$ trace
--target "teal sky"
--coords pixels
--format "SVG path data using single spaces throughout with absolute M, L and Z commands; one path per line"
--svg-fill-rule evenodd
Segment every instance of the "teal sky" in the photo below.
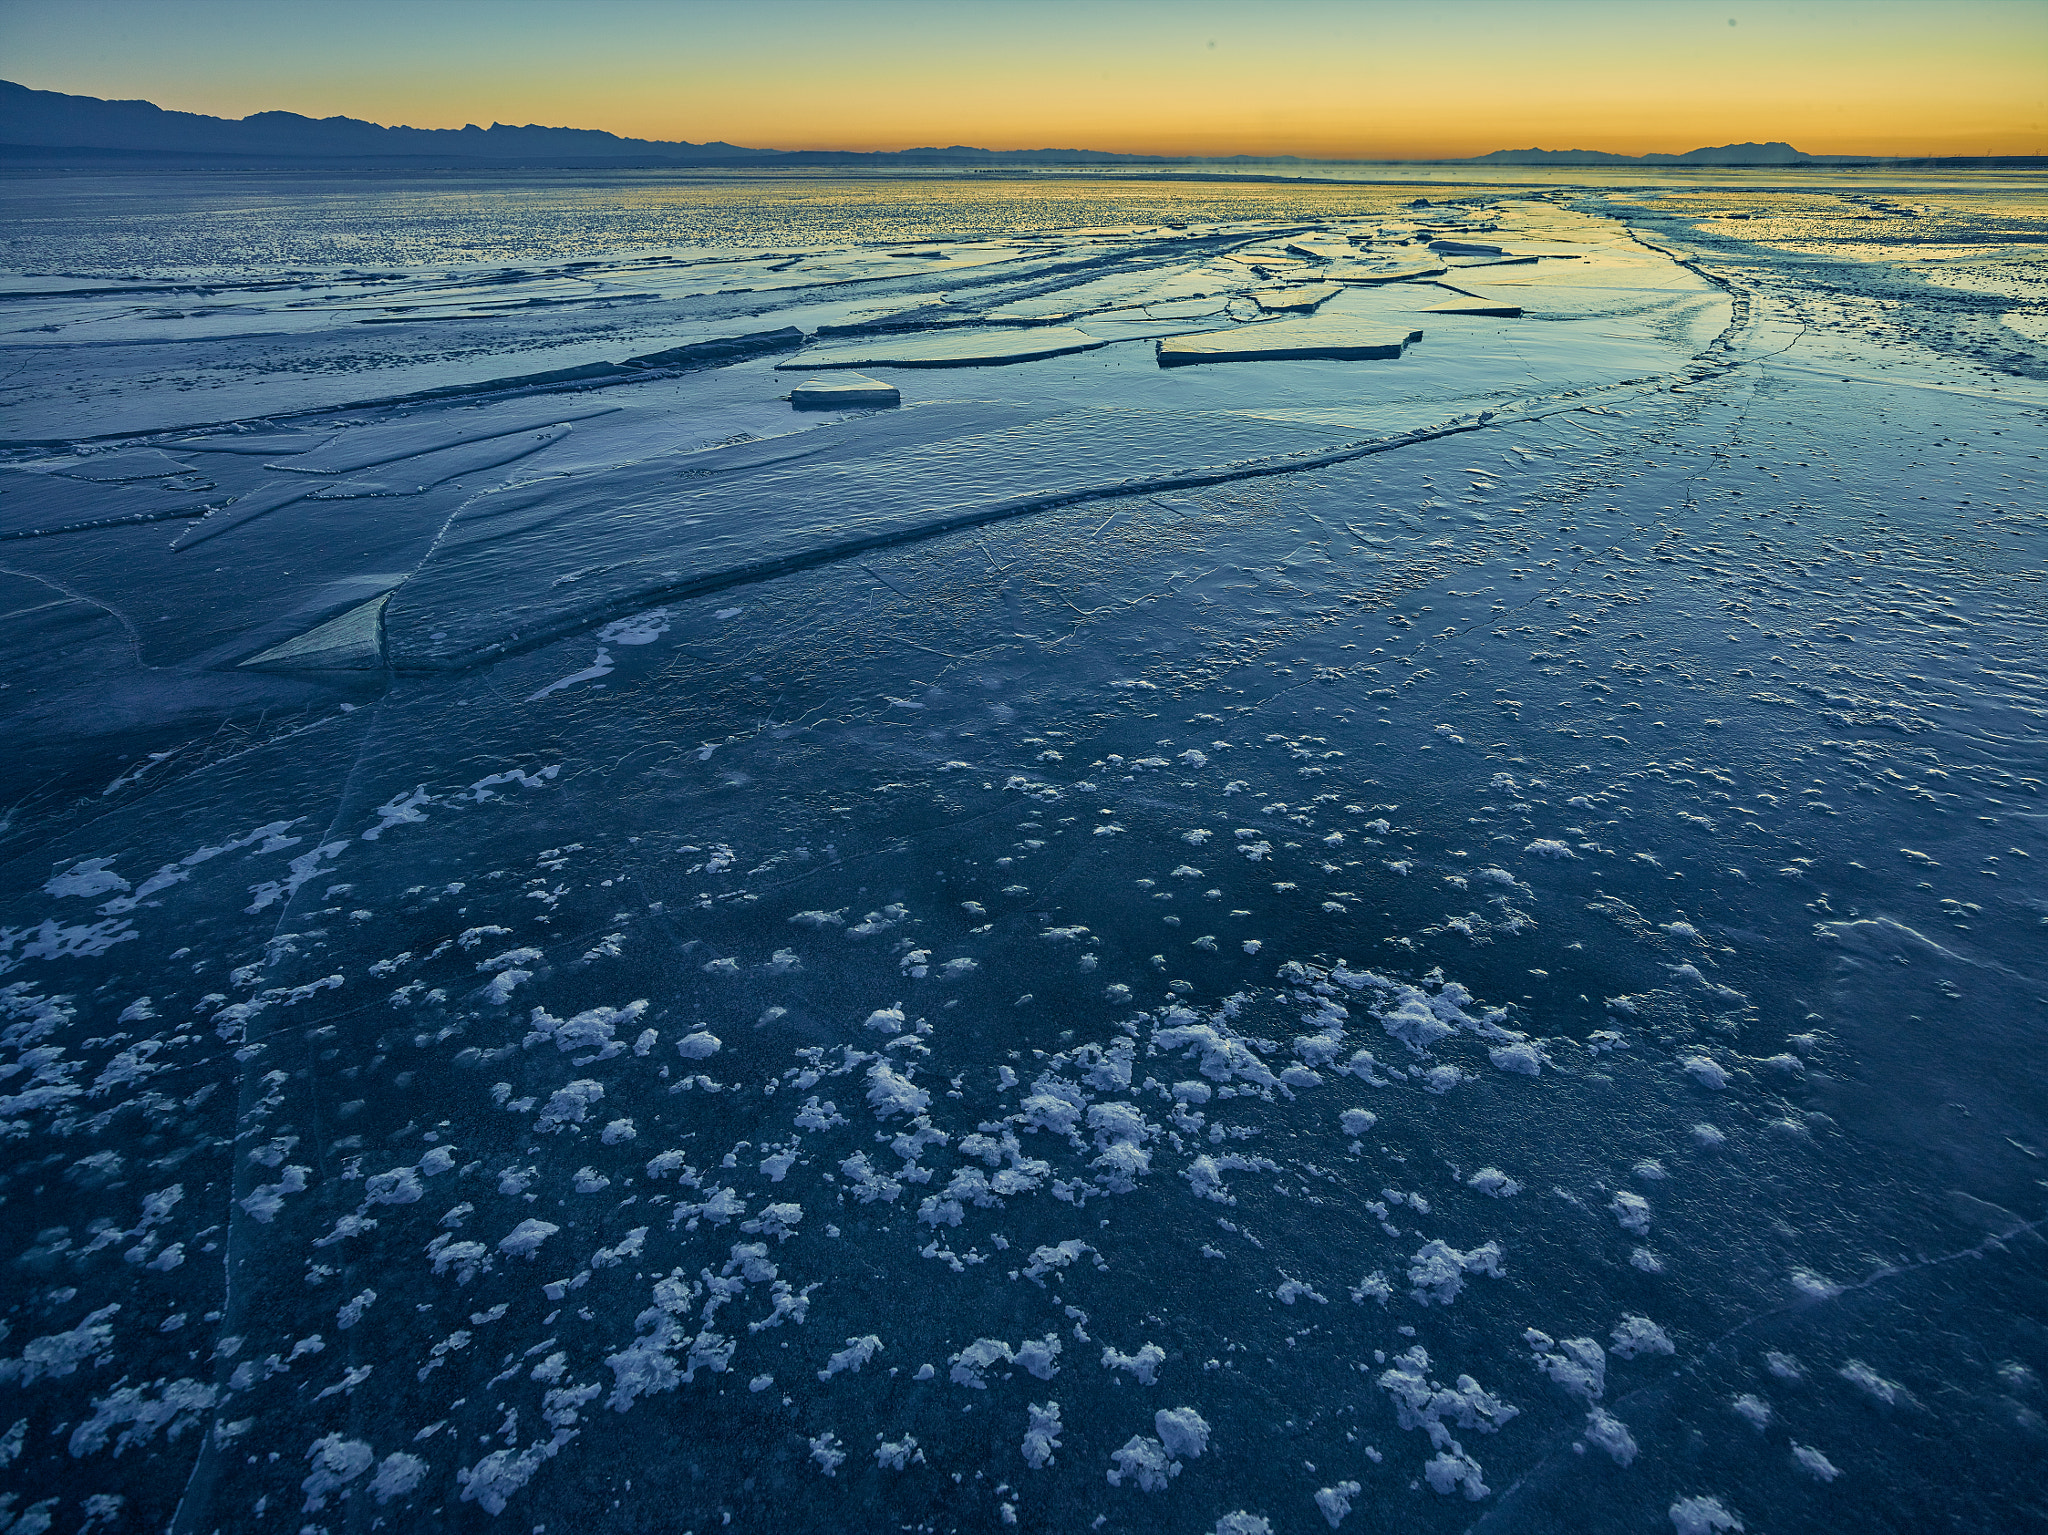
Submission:
M 663 3 L 659 0 L 264 0 L 5 0 L 0 5 L 0 76 L 38 88 L 127 99 L 234 118 L 270 108 L 434 127 L 498 121 L 602 128 L 632 136 L 795 148 L 892 148 L 961 142 L 997 148 L 1082 147 L 1142 152 L 1424 157 L 1533 146 L 1643 152 L 1777 138 L 1814 153 L 2048 153 L 2048 0 L 1722 0 L 1562 0 L 1225 4 L 1098 0 L 750 0 L 744 4 Z

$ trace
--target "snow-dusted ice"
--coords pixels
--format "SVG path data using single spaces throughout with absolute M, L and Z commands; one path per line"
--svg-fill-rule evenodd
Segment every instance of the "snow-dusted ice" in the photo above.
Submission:
M 2043 361 L 2030 292 L 2048 212 L 2025 184 L 1826 182 L 1471 189 L 1057 182 L 912 197 L 885 184 L 641 200 L 537 183 L 486 228 L 453 190 L 367 183 L 320 192 L 327 216 L 250 220 L 289 185 L 188 190 L 169 230 L 84 177 L 10 249 L 0 540 L 8 794 L 0 891 L 0 1529 L 1217 1531 L 2026 1529 L 2043 1448 L 2044 854 Z M 55 196 L 25 176 L 6 195 L 17 214 Z

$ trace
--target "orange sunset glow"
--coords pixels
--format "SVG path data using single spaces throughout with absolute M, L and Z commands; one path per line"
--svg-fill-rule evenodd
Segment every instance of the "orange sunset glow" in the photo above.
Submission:
M 1275 155 L 1394 159 L 1456 157 L 1534 145 L 1645 154 L 1749 140 L 1785 140 L 1812 154 L 1976 155 L 2048 152 L 2048 7 L 2023 3 L 1557 4 L 1025 4 L 840 6 L 789 0 L 742 8 L 687 5 L 349 5 L 311 42 L 303 8 L 217 2 L 179 7 L 180 26 L 157 26 L 158 7 L 102 3 L 8 10 L 0 19 L 8 77 L 44 90 L 154 101 L 167 108 L 231 117 L 273 109 L 433 128 L 497 122 L 599 128 L 634 138 L 728 142 L 766 149 L 888 149 L 962 143 L 997 149 L 1064 147 L 1165 155 Z

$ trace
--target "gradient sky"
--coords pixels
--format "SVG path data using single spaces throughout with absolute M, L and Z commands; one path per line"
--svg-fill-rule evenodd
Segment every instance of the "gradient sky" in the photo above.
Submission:
M 1726 142 L 1783 140 L 1811 153 L 2048 154 L 2048 0 L 1433 0 L 1246 0 L 1220 5 L 1190 0 L 756 0 L 732 4 L 631 0 L 0 0 L 0 77 L 41 89 L 126 99 L 233 118 L 272 108 L 433 128 L 502 122 L 601 128 L 625 135 L 779 148 L 887 149 L 960 143 L 996 148 L 1076 147 L 1163 154 L 1284 153 L 1345 158 L 1462 156 L 1510 146 L 1673 152 Z

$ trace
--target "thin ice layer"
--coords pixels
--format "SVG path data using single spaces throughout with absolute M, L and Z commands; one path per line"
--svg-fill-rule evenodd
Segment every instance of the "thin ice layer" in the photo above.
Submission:
M 1390 360 L 1400 358 L 1408 346 L 1421 339 L 1422 331 L 1354 321 L 1317 319 L 1266 323 L 1165 339 L 1158 343 L 1157 356 L 1162 368 L 1208 363 L 1323 359 L 1338 360 Z
M 293 456 L 290 462 L 271 466 L 294 473 L 328 475 L 352 472 L 455 447 L 611 413 L 621 407 L 613 405 L 540 404 L 433 413 L 423 417 L 346 433 L 324 448 Z
M 1353 429 L 1224 412 L 1193 413 L 1103 409 L 1041 412 L 1022 405 L 938 405 L 699 454 L 666 456 L 617 469 L 521 486 L 480 498 L 464 509 L 416 579 L 395 598 L 385 618 L 392 661 L 401 669 L 439 669 L 463 665 L 628 609 L 643 599 L 708 590 L 964 525 L 1013 515 L 1094 493 L 1234 475 L 1249 461 L 1339 446 L 1357 435 Z
M 13 538 L 126 522 L 197 516 L 209 500 L 204 494 L 158 484 L 108 485 L 38 472 L 0 469 L 0 538 Z
M 809 370 L 887 366 L 910 367 L 957 367 L 1002 365 L 1093 349 L 1106 345 L 1107 341 L 1070 327 L 1051 326 L 974 332 L 947 330 L 939 334 L 892 335 L 804 353 L 776 367 L 781 370 Z

